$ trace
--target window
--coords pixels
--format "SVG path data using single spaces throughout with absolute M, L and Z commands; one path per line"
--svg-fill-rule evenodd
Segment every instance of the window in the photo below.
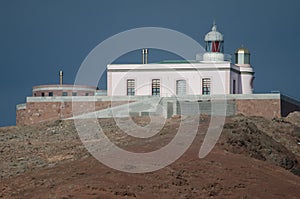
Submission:
M 85 96 L 89 96 L 89 93 L 85 93 Z
M 236 94 L 236 80 L 233 80 L 233 94 Z
M 68 93 L 67 92 L 63 92 L 62 95 L 63 96 L 68 96 Z
M 202 94 L 205 95 L 210 95 L 211 90 L 210 86 L 211 82 L 210 78 L 203 78 L 202 81 Z
M 135 94 L 135 80 L 133 79 L 128 79 L 127 82 L 127 96 L 134 96 Z
M 153 79 L 152 82 L 152 96 L 160 96 L 160 79 Z
M 49 92 L 49 96 L 53 96 L 53 92 Z
M 72 92 L 72 96 L 77 96 L 77 92 Z
M 186 94 L 186 80 L 177 80 L 176 83 L 176 95 L 181 96 L 187 95 Z
M 43 92 L 42 91 L 41 96 L 45 96 L 45 93 Z
M 222 52 L 222 53 L 224 52 L 223 45 L 224 45 L 222 41 L 207 41 L 206 44 L 206 51 L 209 52 Z

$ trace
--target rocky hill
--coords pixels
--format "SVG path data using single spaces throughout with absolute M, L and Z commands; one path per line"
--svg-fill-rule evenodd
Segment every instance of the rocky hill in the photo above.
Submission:
M 114 170 L 105 166 L 91 156 L 84 147 L 79 138 L 73 121 L 56 121 L 29 126 L 0 127 L 0 157 L 1 171 L 0 198 L 141 198 L 145 199 L 150 198 L 218 198 L 299 198 L 300 192 L 300 112 L 295 112 L 284 118 L 269 120 L 259 117 L 246 117 L 241 115 L 227 118 L 221 137 L 211 153 L 203 159 L 198 159 L 198 154 L 204 135 L 200 130 L 207 128 L 210 120 L 209 116 L 200 116 L 199 132 L 190 148 L 180 159 L 167 167 L 157 171 L 143 174 L 130 174 Z M 134 139 L 126 135 L 119 130 L 113 119 L 98 119 L 108 137 L 117 145 L 127 150 L 140 151 L 151 151 L 161 147 L 172 139 L 180 121 L 180 117 L 175 117 L 168 120 L 160 133 L 148 139 Z M 149 122 L 149 117 L 135 117 L 135 122 L 142 126 Z

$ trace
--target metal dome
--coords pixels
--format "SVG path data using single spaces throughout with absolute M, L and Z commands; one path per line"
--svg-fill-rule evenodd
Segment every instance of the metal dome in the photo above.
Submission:
M 223 41 L 223 36 L 219 31 L 218 33 L 216 24 L 213 24 L 212 29 L 209 33 L 206 34 L 204 40 L 207 41 Z
M 237 54 L 250 54 L 250 52 L 247 48 L 243 47 L 238 48 L 235 52 Z

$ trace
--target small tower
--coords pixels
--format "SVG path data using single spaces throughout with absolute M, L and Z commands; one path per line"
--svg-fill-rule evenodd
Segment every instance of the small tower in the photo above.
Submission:
M 245 66 L 250 66 L 250 53 L 248 49 L 242 46 L 243 47 L 238 48 L 235 53 L 235 63 L 236 65 Z
M 203 57 L 203 61 L 209 61 L 207 62 L 213 61 L 211 62 L 220 61 L 224 61 L 224 39 L 223 35 L 219 32 L 217 31 L 217 27 L 215 23 L 214 23 L 212 27 L 212 30 L 206 34 L 204 39 L 206 44 L 206 53 L 204 53 Z
M 250 51 L 246 48 L 242 46 L 235 51 L 235 65 L 240 67 L 241 77 L 241 85 L 242 85 L 241 89 L 242 89 L 241 93 L 244 94 L 251 94 L 253 93 L 253 89 L 254 73 L 252 66 L 250 64 Z

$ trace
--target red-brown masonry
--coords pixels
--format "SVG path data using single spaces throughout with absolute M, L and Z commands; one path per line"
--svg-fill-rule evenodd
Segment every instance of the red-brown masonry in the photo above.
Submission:
M 236 114 L 242 114 L 248 116 L 260 116 L 264 117 L 268 119 L 271 119 L 275 117 L 281 117 L 281 100 L 279 99 L 242 99 L 240 100 L 236 100 Z
M 82 113 L 86 113 L 95 110 L 100 110 L 105 109 L 110 107 L 128 103 L 127 101 L 117 102 L 112 103 L 109 101 L 103 101 L 99 102 L 30 102 L 26 103 L 26 109 L 20 109 L 16 111 L 16 125 L 28 125 L 46 121 L 61 119 L 68 118 L 73 116 L 73 110 L 72 106 L 76 106 L 76 114 Z
M 26 108 L 17 110 L 16 114 L 16 125 L 28 125 L 46 121 L 68 118 L 73 116 L 73 111 L 77 111 L 76 112 L 75 115 L 92 111 L 97 110 L 105 109 L 110 107 L 132 102 L 132 101 L 113 102 L 113 104 L 109 101 L 98 101 L 94 102 L 73 102 L 73 106 L 72 102 L 30 102 L 26 103 Z M 296 110 L 300 110 L 299 106 L 281 99 L 236 99 L 232 101 L 235 103 L 235 114 L 242 114 L 248 116 L 261 116 L 270 119 L 278 117 L 285 116 L 289 113 Z M 72 106 L 76 107 L 76 110 L 72 110 Z

